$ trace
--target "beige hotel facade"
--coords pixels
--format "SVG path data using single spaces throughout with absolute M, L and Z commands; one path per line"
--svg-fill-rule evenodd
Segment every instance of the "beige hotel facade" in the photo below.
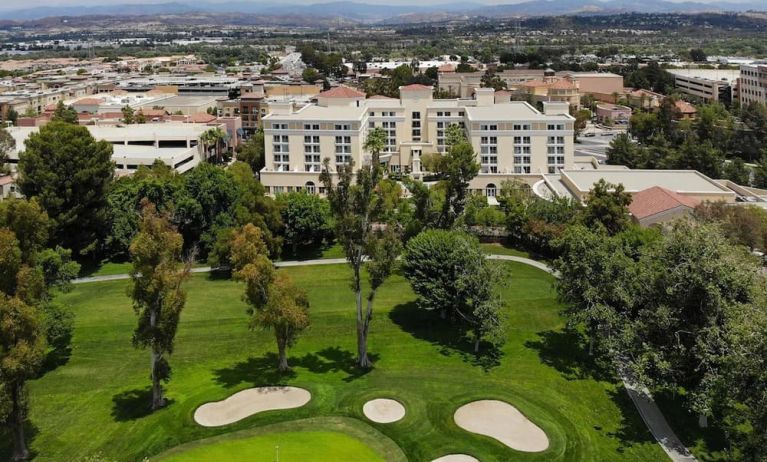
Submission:
M 331 171 L 338 165 L 352 161 L 356 166 L 370 162 L 371 156 L 363 147 L 368 131 L 379 127 L 387 131 L 386 147 L 380 158 L 391 172 L 397 172 L 419 178 L 423 177 L 420 158 L 425 153 L 445 152 L 445 137 L 448 125 L 457 124 L 464 128 L 481 165 L 480 173 L 469 185 L 474 192 L 494 196 L 503 181 L 515 177 L 532 184 L 541 180 L 543 174 L 554 173 L 574 165 L 573 129 L 574 118 L 570 116 L 568 103 L 544 103 L 544 111 L 540 112 L 525 102 L 496 100 L 494 89 L 476 88 L 472 99 L 433 99 L 432 87 L 420 85 L 400 86 L 400 99 L 375 96 L 366 99 L 365 94 L 349 87 L 337 87 L 319 94 L 314 103 L 297 108 L 292 102 L 270 105 L 270 113 L 263 118 L 266 166 L 260 171 L 261 181 L 271 195 L 300 190 L 323 194 L 319 179 L 323 159 L 330 158 Z

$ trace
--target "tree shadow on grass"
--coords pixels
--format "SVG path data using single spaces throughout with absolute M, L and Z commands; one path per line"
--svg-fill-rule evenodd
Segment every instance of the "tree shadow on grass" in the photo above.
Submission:
M 620 445 L 616 451 L 623 454 L 630 446 L 638 444 L 655 443 L 655 439 L 639 413 L 634 403 L 629 396 L 622 384 L 609 391 L 610 398 L 620 410 L 621 414 L 621 419 L 618 429 L 613 432 L 606 432 L 607 437 L 619 439 Z
M 568 381 L 576 380 L 593 379 L 599 381 L 605 381 L 612 382 L 616 380 L 612 369 L 598 361 L 595 356 L 589 356 L 587 341 L 581 333 L 571 329 L 567 329 L 560 331 L 549 330 L 537 333 L 538 339 L 525 342 L 525 347 L 536 350 L 542 363 L 556 369 Z
M 309 353 L 294 360 L 295 365 L 301 367 L 318 374 L 343 372 L 348 375 L 343 379 L 346 382 L 351 382 L 369 373 L 373 368 L 362 369 L 356 365 L 356 355 L 351 352 L 342 349 L 338 347 L 328 347 L 315 353 Z M 368 353 L 369 360 L 374 363 L 378 360 L 380 356 L 374 353 Z
M 414 337 L 428 342 L 437 347 L 440 354 L 447 356 L 456 355 L 460 356 L 463 361 L 482 368 L 488 370 L 499 366 L 504 353 L 488 342 L 481 342 L 479 355 L 474 353 L 474 345 L 467 337 L 469 333 L 466 324 L 441 319 L 437 313 L 418 308 L 416 301 L 397 305 L 390 311 L 389 316 L 392 321 Z
M 113 406 L 111 414 L 115 421 L 127 421 L 139 419 L 147 416 L 153 412 L 151 408 L 152 398 L 152 394 L 151 387 L 140 389 L 136 389 L 123 391 L 113 396 Z M 169 406 L 175 401 L 166 397 L 166 402 L 165 407 Z
M 277 368 L 278 356 L 271 352 L 257 358 L 251 357 L 232 366 L 213 371 L 216 383 L 228 387 L 232 387 L 245 383 L 254 386 L 266 386 L 285 385 L 297 376 L 295 370 L 281 371 Z M 291 368 L 303 368 L 317 374 L 343 372 L 348 375 L 342 380 L 349 382 L 367 374 L 371 370 L 357 368 L 355 364 L 355 357 L 351 352 L 335 347 L 329 347 L 315 353 L 309 353 L 299 357 L 288 357 L 288 361 Z M 375 354 L 369 354 L 370 359 L 375 362 L 379 356 Z
M 216 383 L 228 387 L 232 387 L 244 383 L 260 386 L 285 385 L 290 380 L 295 378 L 296 374 L 293 370 L 285 371 L 280 371 L 277 366 L 278 364 L 278 357 L 274 352 L 270 352 L 259 358 L 250 357 L 231 366 L 213 371 Z M 295 359 L 288 357 L 288 361 L 291 366 L 295 366 Z

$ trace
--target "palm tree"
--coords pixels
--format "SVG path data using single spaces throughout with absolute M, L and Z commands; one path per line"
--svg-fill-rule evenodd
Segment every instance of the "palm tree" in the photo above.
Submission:
M 202 141 L 206 151 L 207 152 L 210 147 L 215 147 L 216 157 L 216 161 L 220 163 L 222 155 L 221 148 L 221 142 L 227 139 L 228 137 L 227 133 L 223 131 L 220 127 L 215 127 L 205 131 L 200 137 L 201 142 Z
M 379 168 L 380 153 L 385 149 L 386 143 L 387 132 L 380 127 L 376 127 L 370 132 L 363 146 L 366 151 L 370 152 L 372 156 L 371 165 L 375 168 Z

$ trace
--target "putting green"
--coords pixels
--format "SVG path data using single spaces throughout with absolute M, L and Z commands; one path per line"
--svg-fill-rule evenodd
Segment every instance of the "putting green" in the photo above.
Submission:
M 281 432 L 234 440 L 227 440 L 196 447 L 159 459 L 158 462 L 205 462 L 209 461 L 248 462 L 271 462 L 279 460 L 281 462 L 304 461 L 319 462 L 355 461 L 383 462 L 387 460 L 358 439 L 342 433 L 331 431 L 301 431 L 299 432 Z

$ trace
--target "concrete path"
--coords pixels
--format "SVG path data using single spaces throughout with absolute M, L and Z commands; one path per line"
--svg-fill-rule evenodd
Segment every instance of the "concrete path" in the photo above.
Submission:
M 629 395 L 645 423 L 656 440 L 673 462 L 696 462 L 696 459 L 678 438 L 668 423 L 648 390 L 636 382 L 627 369 L 617 366 L 617 371 Z M 516 262 L 532 266 L 557 276 L 556 271 L 544 263 L 527 258 L 515 256 L 494 254 L 488 255 L 488 259 Z M 287 267 L 317 265 L 330 265 L 347 263 L 343 257 L 334 259 L 321 259 L 298 261 L 284 261 L 274 263 L 278 267 Z M 74 284 L 130 279 L 128 274 L 118 274 L 114 275 L 96 276 L 74 279 Z M 199 267 L 190 270 L 194 273 L 206 273 L 212 271 L 212 267 Z

